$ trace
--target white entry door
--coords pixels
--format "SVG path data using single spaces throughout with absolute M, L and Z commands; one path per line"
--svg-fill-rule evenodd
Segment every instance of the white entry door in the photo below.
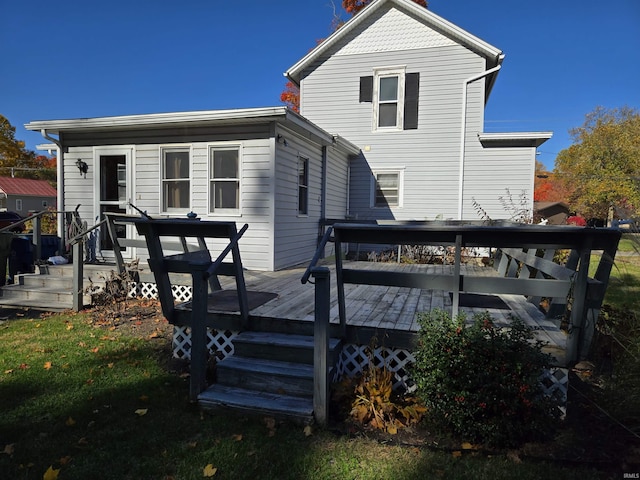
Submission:
M 96 183 L 94 187 L 96 202 L 96 220 L 103 220 L 105 212 L 112 212 L 122 214 L 130 214 L 132 209 L 129 205 L 132 197 L 132 170 L 131 166 L 132 148 L 123 148 L 103 147 L 95 149 L 94 157 L 96 162 Z M 97 242 L 97 248 L 102 256 L 108 258 L 113 258 L 113 244 L 106 227 L 102 227 Z M 118 228 L 117 233 L 118 237 L 130 237 L 133 232 L 127 231 L 131 226 Z M 122 255 L 127 258 L 131 258 L 131 252 L 123 249 Z

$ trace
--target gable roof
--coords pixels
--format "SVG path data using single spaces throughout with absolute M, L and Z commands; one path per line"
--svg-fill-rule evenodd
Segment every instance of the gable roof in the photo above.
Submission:
M 384 6 L 394 7 L 418 19 L 429 27 L 483 57 L 487 60 L 487 70 L 501 64 L 504 57 L 502 51 L 419 5 L 410 0 L 375 0 L 352 18 L 283 74 L 299 86 L 304 71 L 343 40 L 355 29 Z M 487 77 L 487 96 L 495 80 L 497 71 Z
M 8 195 L 30 196 L 45 197 L 57 197 L 57 190 L 51 186 L 47 181 L 43 180 L 28 179 L 24 178 L 0 177 L 0 191 L 1 191 Z

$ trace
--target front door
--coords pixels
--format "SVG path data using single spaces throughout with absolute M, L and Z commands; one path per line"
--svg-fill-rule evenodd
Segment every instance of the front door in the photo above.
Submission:
M 131 173 L 130 165 L 131 161 L 131 149 L 101 149 L 96 151 L 96 167 L 98 172 L 96 189 L 97 199 L 96 205 L 97 209 L 96 214 L 97 219 L 102 220 L 105 212 L 112 212 L 120 214 L 128 214 L 131 210 L 129 204 L 131 197 L 131 183 L 130 179 Z M 103 257 L 112 258 L 114 247 L 106 227 L 102 227 L 97 242 L 97 247 Z M 117 227 L 117 235 L 122 238 L 130 236 L 131 232 L 126 231 L 127 227 Z M 123 256 L 130 258 L 132 252 L 122 251 Z

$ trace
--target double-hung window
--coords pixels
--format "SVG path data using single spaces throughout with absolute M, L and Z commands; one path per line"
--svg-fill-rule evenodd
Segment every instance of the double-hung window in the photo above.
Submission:
M 402 190 L 403 172 L 400 170 L 385 170 L 373 172 L 372 204 L 374 208 L 395 207 L 402 207 Z
M 175 213 L 188 211 L 190 208 L 190 147 L 166 147 L 161 149 L 162 173 L 161 187 L 162 195 L 162 211 L 166 213 Z
M 418 115 L 420 84 L 420 77 L 419 72 L 405 73 L 405 67 L 390 67 L 373 70 L 375 75 L 360 77 L 359 98 L 360 103 L 373 103 L 373 113 L 372 130 L 381 132 L 405 130 L 414 130 L 418 128 Z
M 302 157 L 298 157 L 298 215 L 308 215 L 308 200 L 309 178 L 309 159 Z
M 210 213 L 227 214 L 236 214 L 240 213 L 240 146 L 212 146 L 209 150 L 209 209 Z
M 394 130 L 402 130 L 403 127 L 405 78 L 403 69 L 396 70 L 385 70 L 377 71 L 374 80 L 374 108 L 375 130 L 381 130 L 391 129 Z

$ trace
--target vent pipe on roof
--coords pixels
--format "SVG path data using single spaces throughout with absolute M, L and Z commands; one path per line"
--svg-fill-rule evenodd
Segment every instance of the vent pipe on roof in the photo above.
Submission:
M 500 70 L 502 60 L 505 55 L 499 55 L 499 63 L 497 66 L 468 78 L 463 82 L 462 91 L 462 114 L 461 123 L 460 146 L 459 173 L 458 211 L 458 220 L 462 220 L 463 210 L 464 173 L 464 163 L 466 139 L 466 127 L 467 105 L 467 90 L 469 84 L 487 76 Z

